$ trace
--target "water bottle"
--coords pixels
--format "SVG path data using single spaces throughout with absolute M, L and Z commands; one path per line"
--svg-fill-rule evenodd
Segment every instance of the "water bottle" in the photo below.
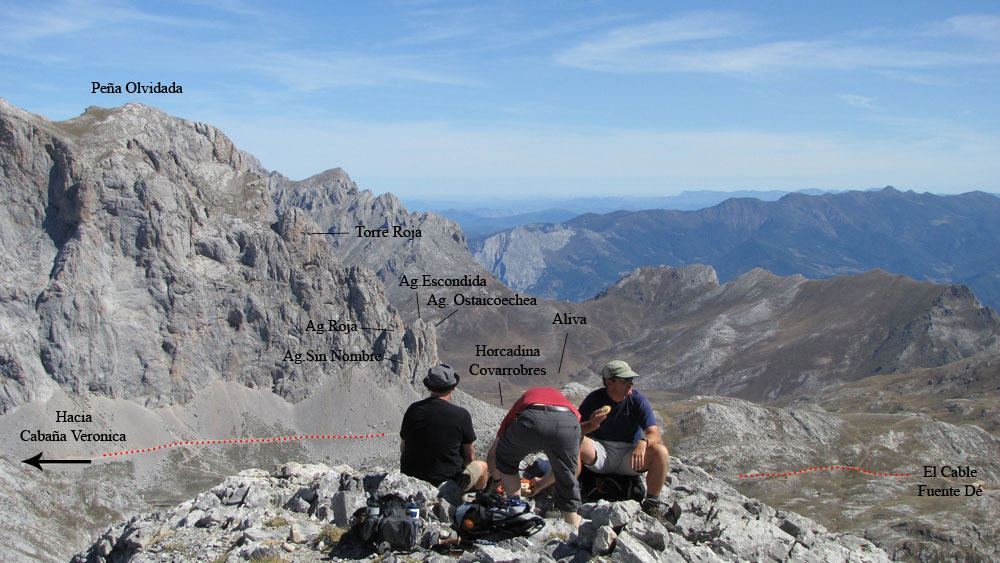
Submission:
M 419 519 L 419 506 L 414 502 L 410 502 L 407 508 L 407 514 L 409 518 L 415 520 Z
M 368 518 L 377 518 L 380 513 L 380 508 L 379 504 L 377 500 L 373 495 L 367 500 L 367 509 L 366 513 Z

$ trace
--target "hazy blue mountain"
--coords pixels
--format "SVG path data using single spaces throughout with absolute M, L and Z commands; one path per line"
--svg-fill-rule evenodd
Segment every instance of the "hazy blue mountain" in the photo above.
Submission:
M 563 209 L 549 209 L 540 211 L 497 216 L 484 216 L 471 212 L 451 208 L 437 212 L 437 213 L 459 224 L 468 239 L 484 238 L 493 234 L 521 225 L 535 223 L 545 223 L 566 221 L 575 217 L 580 214 Z
M 458 223 L 469 240 L 481 238 L 521 225 L 536 223 L 559 223 L 587 213 L 606 213 L 619 210 L 634 211 L 651 209 L 696 210 L 715 205 L 732 198 L 749 197 L 765 201 L 775 201 L 790 193 L 817 195 L 830 192 L 818 190 L 801 190 L 797 192 L 778 190 L 756 191 L 750 190 L 730 191 L 694 190 L 671 196 L 647 196 L 564 198 L 483 199 L 473 201 L 417 199 L 408 199 L 403 201 L 409 208 L 435 212 Z
M 546 297 L 578 301 L 589 298 L 636 267 L 651 265 L 681 266 L 698 263 L 713 265 L 723 282 L 759 266 L 779 275 L 801 274 L 810 278 L 822 278 L 879 268 L 920 280 L 967 284 L 983 302 L 995 306 L 1000 302 L 1000 197 L 981 192 L 950 196 L 901 192 L 888 186 L 884 190 L 820 195 L 789 194 L 774 202 L 735 197 L 712 207 L 694 211 L 645 210 L 583 215 L 562 223 L 522 226 L 470 243 L 477 260 L 513 288 Z

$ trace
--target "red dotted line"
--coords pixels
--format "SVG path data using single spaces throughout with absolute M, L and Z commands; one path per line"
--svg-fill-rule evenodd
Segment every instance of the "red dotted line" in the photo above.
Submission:
M 881 477 L 909 477 L 910 473 L 889 473 L 868 471 L 860 468 L 845 466 L 826 466 L 824 467 L 814 467 L 792 472 L 764 474 L 754 474 L 740 475 L 740 478 L 760 478 L 773 477 L 792 476 L 812 471 L 825 470 L 844 470 L 855 471 Z
M 309 439 L 362 439 L 384 437 L 384 433 L 380 434 L 356 435 L 333 435 L 325 436 L 317 435 L 254 439 L 214 440 L 177 442 L 150 448 L 102 454 L 102 457 L 112 457 L 140 453 L 147 453 L 178 446 L 195 445 L 224 444 L 241 444 L 268 443 Z

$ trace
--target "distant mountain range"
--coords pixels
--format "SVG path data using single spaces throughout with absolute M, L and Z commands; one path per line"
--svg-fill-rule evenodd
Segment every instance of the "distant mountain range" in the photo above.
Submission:
M 817 195 L 834 192 L 810 189 L 793 192 L 781 190 L 754 191 L 750 190 L 728 191 L 702 190 L 686 191 L 674 196 L 630 197 L 543 198 L 467 201 L 447 200 L 411 199 L 403 201 L 409 208 L 435 212 L 458 223 L 469 240 L 486 237 L 495 233 L 530 223 L 554 223 L 566 221 L 585 213 L 605 213 L 613 211 L 635 211 L 651 209 L 696 210 L 718 204 L 728 199 L 748 197 L 768 201 L 774 201 L 791 193 Z
M 583 215 L 561 223 L 524 225 L 469 243 L 476 260 L 512 288 L 548 298 L 578 301 L 588 299 L 635 268 L 650 265 L 682 266 L 697 263 L 713 265 L 723 283 L 758 266 L 780 275 L 800 274 L 813 279 L 858 273 L 877 268 L 921 280 L 967 284 L 983 302 L 996 307 L 1000 302 L 1000 197 L 981 192 L 947 196 L 901 192 L 890 187 L 877 191 L 817 195 L 789 194 L 774 202 L 735 197 L 712 207 L 694 211 L 645 210 Z
M 274 205 L 279 216 L 296 207 L 306 210 L 324 232 L 350 232 L 354 225 L 402 225 L 422 231 L 422 238 L 359 239 L 352 235 L 336 237 L 329 250 L 341 264 L 370 267 L 386 285 L 386 294 L 406 323 L 420 319 L 435 326 L 439 357 L 463 371 L 463 389 L 483 398 L 497 391 L 497 382 L 518 389 L 593 377 L 609 359 L 626 356 L 645 377 L 644 387 L 691 393 L 714 393 L 760 400 L 813 392 L 821 387 L 883 373 L 943 365 L 996 344 L 1000 326 L 996 315 L 979 309 L 971 292 L 961 287 L 920 283 L 881 271 L 815 281 L 800 276 L 780 277 L 753 266 L 722 286 L 713 267 L 695 266 L 633 269 L 594 299 L 578 304 L 539 299 L 532 306 L 459 306 L 456 294 L 512 299 L 516 294 L 470 258 L 462 234 L 452 222 L 433 213 L 411 214 L 391 193 L 376 197 L 358 187 L 342 170 L 331 170 L 296 183 L 272 176 Z M 484 279 L 482 287 L 410 287 L 400 284 L 401 277 L 418 278 L 426 274 Z M 518 344 L 539 350 L 538 358 L 484 357 L 478 349 L 514 349 Z M 483 373 L 480 368 L 514 368 L 522 364 L 529 369 L 545 368 L 545 373 Z M 530 269 L 534 257 L 510 256 L 516 267 Z M 711 209 L 733 204 L 769 205 L 758 200 L 736 199 Z M 567 223 L 607 217 L 589 214 Z M 429 304 L 430 295 L 444 303 L 440 309 Z M 588 319 L 587 325 L 572 324 L 571 317 Z M 620 212 L 624 218 L 651 212 Z

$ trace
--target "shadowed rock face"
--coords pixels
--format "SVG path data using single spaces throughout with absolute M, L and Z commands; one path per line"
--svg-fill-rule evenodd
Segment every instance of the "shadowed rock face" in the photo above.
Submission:
M 319 230 L 307 214 L 296 208 L 269 218 L 268 175 L 254 158 L 237 150 L 230 140 L 211 126 L 175 118 L 136 103 L 111 110 L 93 108 L 74 120 L 56 124 L 4 104 L 0 105 L 0 133 L 4 205 L 0 211 L 0 369 L 3 375 L 2 412 L 50 393 L 53 386 L 133 400 L 152 406 L 187 400 L 213 380 L 226 380 L 272 391 L 293 402 L 302 400 L 326 378 L 337 378 L 345 365 L 340 362 L 294 364 L 283 357 L 309 350 L 380 354 L 387 359 L 371 364 L 374 378 L 405 387 L 435 359 L 434 331 L 421 324 L 405 326 L 386 299 L 381 282 L 367 267 L 337 265 L 324 239 L 307 233 Z M 375 329 L 317 335 L 303 332 L 309 322 L 324 323 L 332 319 Z

